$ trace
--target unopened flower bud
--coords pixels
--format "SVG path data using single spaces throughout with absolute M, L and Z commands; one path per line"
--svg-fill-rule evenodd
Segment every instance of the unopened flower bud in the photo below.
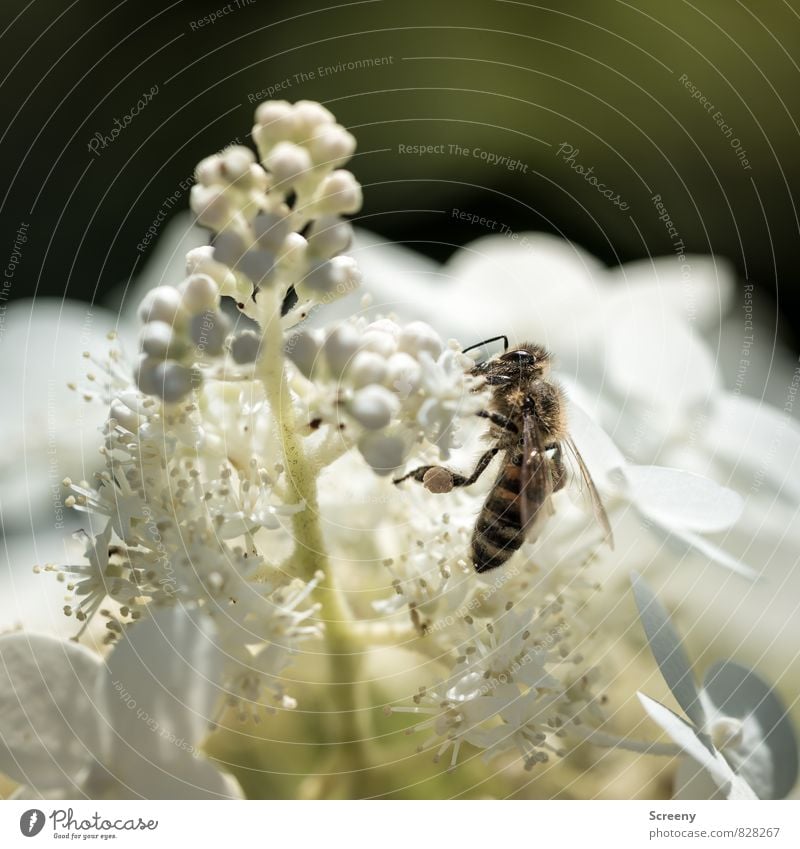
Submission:
M 297 367 L 307 377 L 311 375 L 317 360 L 322 344 L 322 331 L 301 330 L 290 337 L 286 342 L 284 348 L 285 354 Z
M 304 148 L 290 142 L 279 142 L 269 153 L 265 160 L 265 164 L 273 176 L 278 188 L 287 192 L 296 181 L 307 174 L 312 169 L 312 163 L 309 153 Z
M 222 351 L 225 339 L 230 329 L 230 322 L 223 313 L 209 310 L 193 316 L 190 321 L 189 328 L 190 337 L 197 347 L 199 353 L 211 356 L 217 356 Z
M 294 135 L 296 124 L 293 107 L 286 101 L 269 101 L 259 105 L 255 113 L 255 125 L 253 129 L 253 136 L 259 146 L 259 149 L 267 149 L 279 141 L 286 140 Z
M 149 357 L 145 354 L 142 354 L 134 370 L 134 379 L 139 390 L 146 395 L 157 395 L 158 388 L 155 377 L 155 369 L 161 360 Z
M 291 228 L 288 216 L 271 213 L 260 213 L 253 219 L 253 228 L 258 244 L 262 247 L 277 252 L 282 246 Z
M 216 185 L 208 186 L 197 184 L 191 188 L 190 197 L 190 205 L 200 224 L 213 230 L 218 231 L 224 230 L 231 222 L 235 218 L 236 210 L 223 187 Z
M 377 385 L 371 385 L 357 391 L 349 403 L 348 408 L 349 413 L 361 424 L 366 428 L 372 430 L 378 430 L 387 426 L 399 408 L 399 402 L 397 397 L 383 386 Z
M 193 378 L 194 373 L 192 369 L 172 360 L 167 360 L 156 365 L 153 376 L 156 387 L 155 394 L 162 398 L 166 403 L 175 403 L 181 400 L 189 394 L 192 388 Z
M 303 297 L 323 297 L 335 292 L 337 285 L 343 285 L 344 277 L 330 260 L 313 263 L 304 277 L 296 286 L 298 294 Z
M 369 328 L 361 336 L 361 344 L 364 349 L 375 352 L 385 358 L 391 357 L 397 350 L 397 345 L 393 336 L 380 330 Z
M 249 148 L 235 144 L 221 153 L 219 157 L 219 172 L 222 179 L 240 189 L 248 188 L 251 181 L 251 167 L 255 162 L 255 155 Z
M 406 446 L 403 440 L 398 437 L 375 432 L 366 432 L 359 441 L 358 447 L 366 461 L 378 475 L 389 475 L 404 462 L 406 451 Z
M 296 103 L 293 110 L 294 129 L 296 140 L 304 144 L 317 128 L 333 125 L 335 121 L 333 114 L 318 102 L 306 100 L 301 100 Z
M 181 294 L 182 304 L 188 313 L 193 315 L 207 310 L 216 309 L 219 302 L 219 286 L 208 274 L 193 274 L 185 280 L 178 286 L 178 290 Z
M 183 316 L 180 291 L 171 286 L 160 286 L 149 291 L 141 301 L 138 312 L 139 317 L 142 322 L 158 321 L 163 322 L 171 326 L 175 325 Z
M 214 247 L 210 245 L 205 245 L 190 250 L 186 256 L 186 271 L 187 275 L 198 274 L 203 274 L 212 278 L 217 284 L 221 292 L 229 294 L 235 285 L 236 281 L 234 276 L 226 265 L 214 259 Z
M 164 359 L 170 356 L 177 357 L 181 355 L 184 346 L 182 341 L 175 332 L 172 325 L 162 321 L 149 321 L 142 329 L 140 336 L 140 346 L 142 351 L 150 357 L 157 359 Z
M 388 357 L 385 381 L 386 385 L 396 391 L 400 397 L 406 396 L 419 389 L 421 374 L 421 367 L 418 361 L 408 353 L 400 352 Z
M 347 371 L 348 378 L 355 388 L 359 388 L 374 384 L 384 383 L 386 375 L 386 359 L 378 353 L 366 350 L 360 350 L 354 357 Z
M 252 363 L 257 359 L 259 352 L 261 343 L 261 339 L 258 334 L 251 330 L 244 330 L 232 339 L 231 344 L 231 354 L 235 362 L 241 364 Z
M 442 342 L 437 332 L 426 323 L 419 321 L 408 323 L 401 331 L 398 342 L 400 350 L 406 352 L 415 357 L 423 351 L 427 352 L 434 360 L 438 358 L 442 351 Z
M 236 268 L 257 286 L 269 285 L 273 280 L 273 276 L 276 269 L 276 256 L 270 251 L 257 248 L 253 248 L 243 253 Z
M 212 186 L 220 180 L 220 159 L 218 154 L 213 154 L 202 159 L 197 165 L 195 169 L 195 179 L 197 184 L 205 187 Z
M 325 357 L 331 372 L 337 377 L 341 375 L 359 349 L 360 343 L 360 336 L 355 327 L 349 324 L 342 324 L 330 331 L 323 346 Z
M 351 157 L 356 147 L 356 141 L 353 135 L 338 124 L 321 126 L 315 130 L 308 143 L 308 148 L 315 163 L 332 169 L 341 166 Z
M 358 211 L 362 204 L 362 192 L 360 184 L 350 172 L 345 170 L 336 170 L 326 177 L 321 187 L 317 200 L 317 206 L 321 214 L 350 214 Z
M 324 216 L 314 221 L 309 229 L 308 236 L 309 251 L 315 256 L 319 257 L 330 258 L 348 249 L 352 242 L 353 233 L 352 226 L 346 221 L 336 216 Z

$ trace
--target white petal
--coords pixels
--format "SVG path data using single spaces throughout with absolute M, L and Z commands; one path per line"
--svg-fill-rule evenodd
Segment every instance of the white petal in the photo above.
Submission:
M 101 694 L 109 718 L 107 768 L 120 783 L 138 788 L 146 776 L 163 771 L 167 775 L 181 776 L 186 768 L 185 755 L 194 751 L 207 734 L 219 708 L 221 693 L 220 684 L 224 657 L 214 642 L 214 629 L 207 617 L 178 608 L 157 610 L 152 617 L 130 628 L 108 658 L 108 671 Z
M 699 697 L 689 659 L 665 609 L 641 576 L 632 572 L 631 582 L 642 625 L 647 636 L 649 645 L 664 678 L 678 703 L 696 726 L 702 727 L 705 722 L 705 716 Z
M 607 345 L 607 365 L 610 381 L 620 394 L 654 405 L 659 410 L 680 412 L 705 401 L 717 390 L 714 359 L 701 338 L 672 311 L 646 299 L 642 303 L 633 302 L 626 305 L 615 305 L 607 319 L 610 326 Z
M 481 335 L 476 336 L 476 328 L 487 328 L 483 337 L 505 332 L 516 344 L 530 338 L 551 348 L 563 359 L 578 360 L 577 352 L 585 342 L 583 323 L 597 308 L 603 294 L 601 279 L 605 270 L 598 260 L 578 246 L 555 236 L 539 233 L 518 233 L 512 238 L 499 234 L 481 238 L 462 247 L 443 268 L 443 273 L 455 282 L 455 292 L 446 314 L 457 316 L 460 322 L 459 337 L 472 343 L 480 341 Z
M 735 282 L 735 271 L 730 263 L 722 259 L 696 255 L 686 255 L 685 263 L 679 262 L 676 257 L 668 256 L 628 262 L 618 268 L 608 270 L 609 287 L 625 287 L 632 292 L 641 293 L 654 304 L 660 304 L 681 316 L 688 322 L 695 322 L 702 327 L 717 327 L 730 306 Z
M 648 714 L 669 736 L 681 749 L 707 771 L 715 783 L 729 799 L 757 799 L 756 795 L 743 779 L 736 775 L 721 755 L 711 746 L 710 742 L 703 742 L 689 725 L 668 708 L 642 693 L 636 694 Z
M 771 484 L 775 492 L 782 495 L 795 504 L 800 500 L 800 426 L 791 416 L 761 401 L 727 392 L 715 398 L 707 430 L 708 447 L 712 454 L 719 454 L 735 467 L 743 466 L 752 472 L 752 485 L 761 485 L 764 479 Z
M 574 400 L 570 399 L 568 403 L 568 411 L 569 431 L 589 470 L 595 483 L 599 488 L 607 484 L 607 476 L 612 472 L 626 467 L 626 460 L 611 438 Z
M 624 475 L 629 484 L 629 497 L 641 511 L 663 525 L 703 532 L 721 531 L 733 525 L 742 513 L 743 500 L 736 492 L 724 487 L 705 477 L 686 471 L 658 466 L 642 466 L 630 465 L 625 468 Z
M 167 766 L 158 762 L 147 761 L 136 756 L 135 769 L 127 764 L 113 764 L 110 771 L 99 768 L 95 770 L 86 785 L 86 792 L 92 798 L 123 799 L 241 799 L 244 795 L 239 783 L 231 776 L 221 771 L 210 759 L 180 748 Z
M 96 684 L 102 669 L 102 662 L 97 655 L 76 643 L 42 635 L 17 632 L 0 637 L 0 769 L 14 780 L 29 785 L 33 792 L 44 794 L 56 788 L 70 788 L 72 798 L 78 795 L 78 788 L 95 756 L 99 753 L 99 712 L 94 703 Z
M 798 774 L 798 743 L 790 716 L 773 690 L 755 672 L 732 661 L 717 662 L 709 668 L 704 677 L 704 689 L 713 704 L 723 715 L 744 719 L 753 716 L 763 737 L 763 743 L 770 751 L 773 772 L 769 796 L 759 792 L 761 798 L 785 798 L 793 788 Z M 747 776 L 746 761 L 740 771 Z
M 685 556 L 691 554 L 713 562 L 752 581 L 759 578 L 759 573 L 747 564 L 737 559 L 713 543 L 698 534 L 675 527 L 668 527 L 661 524 L 652 517 L 641 513 L 652 533 L 664 541 L 675 551 Z
M 727 784 L 727 792 L 719 786 L 707 770 L 690 757 L 685 757 L 680 760 L 673 784 L 673 800 L 753 800 L 757 798 L 752 789 L 740 776 L 735 775 Z

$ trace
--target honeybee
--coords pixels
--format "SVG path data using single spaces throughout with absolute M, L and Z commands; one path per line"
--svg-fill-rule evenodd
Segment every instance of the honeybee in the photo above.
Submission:
M 476 482 L 499 452 L 503 455 L 500 470 L 477 518 L 472 537 L 470 554 L 475 570 L 480 573 L 502 566 L 525 540 L 536 536 L 543 520 L 554 513 L 550 497 L 565 486 L 567 478 L 563 455 L 564 448 L 572 454 L 590 497 L 594 514 L 604 533 L 606 542 L 613 548 L 613 535 L 605 509 L 586 465 L 567 429 L 565 397 L 560 385 L 548 379 L 551 363 L 550 354 L 541 346 L 527 343 L 509 349 L 507 336 L 499 336 L 466 348 L 465 352 L 502 339 L 505 344 L 504 353 L 475 365 L 469 373 L 484 378 L 475 391 L 491 386 L 490 408 L 476 413 L 490 422 L 486 438 L 493 444 L 480 458 L 472 474 L 466 476 L 437 465 L 422 466 L 395 480 L 396 484 L 411 478 L 435 492 L 446 492 L 457 486 L 468 486 Z

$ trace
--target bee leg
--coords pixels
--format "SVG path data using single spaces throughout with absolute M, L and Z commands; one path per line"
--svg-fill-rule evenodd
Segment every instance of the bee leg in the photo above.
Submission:
M 468 486 L 476 482 L 500 449 L 494 446 L 488 450 L 481 456 L 472 474 L 468 477 L 436 465 L 430 465 L 422 466 L 393 481 L 396 485 L 410 478 L 422 483 L 428 483 L 433 475 L 441 476 L 448 475 L 451 485 L 447 488 Z M 428 481 L 425 480 L 428 475 Z
M 519 429 L 515 422 L 514 422 L 509 418 L 499 413 L 483 410 L 476 412 L 477 416 L 488 419 L 494 424 L 512 433 L 518 433 Z

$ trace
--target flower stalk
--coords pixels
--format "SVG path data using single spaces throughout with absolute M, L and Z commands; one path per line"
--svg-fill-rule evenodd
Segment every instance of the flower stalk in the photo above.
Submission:
M 266 300 L 267 318 L 261 355 L 256 365 L 256 375 L 261 381 L 278 429 L 285 467 L 288 501 L 306 506 L 291 517 L 295 548 L 284 568 L 292 576 L 307 581 L 322 573 L 314 594 L 319 605 L 319 616 L 323 623 L 330 673 L 330 696 L 336 712 L 338 728 L 330 738 L 339 748 L 339 759 L 347 764 L 355 795 L 363 795 L 365 770 L 367 763 L 363 731 L 360 726 L 358 688 L 361 645 L 351 628 L 351 615 L 341 590 L 335 580 L 320 526 L 317 487 L 318 466 L 307 456 L 298 428 L 284 366 L 280 320 L 280 301 L 278 289 L 262 293 Z

